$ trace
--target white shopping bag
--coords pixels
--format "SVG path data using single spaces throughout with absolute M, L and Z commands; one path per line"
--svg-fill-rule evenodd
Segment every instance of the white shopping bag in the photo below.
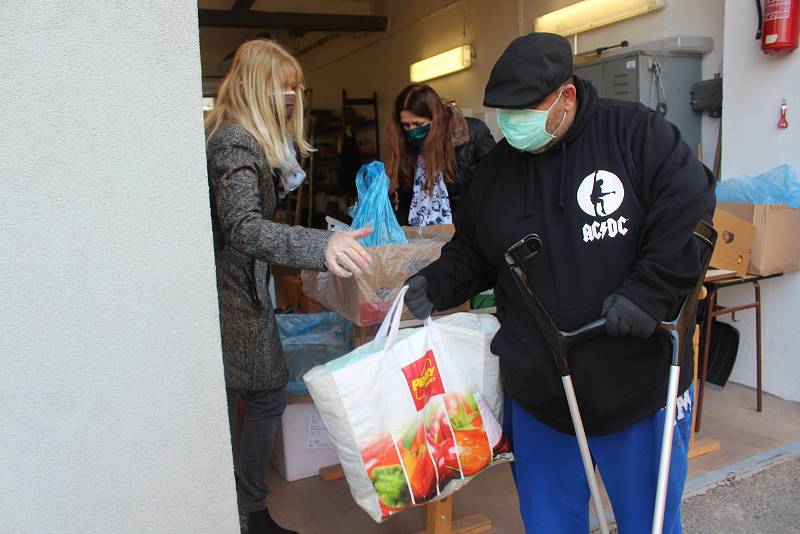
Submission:
M 496 404 L 503 405 L 498 373 L 491 370 L 489 404 L 483 394 L 486 389 L 485 370 L 493 367 L 486 355 L 488 343 L 485 338 L 492 325 L 465 318 L 440 328 L 429 318 L 421 328 L 398 330 L 406 287 L 398 295 L 375 340 L 334 361 L 314 368 L 305 375 L 304 379 L 327 428 L 356 502 L 378 523 L 405 508 L 445 497 L 465 485 L 474 475 L 498 462 L 512 459 L 509 445 L 496 416 Z
M 434 323 L 438 328 L 440 336 L 450 354 L 456 355 L 459 365 L 463 366 L 471 381 L 475 385 L 497 421 L 503 422 L 504 395 L 500 375 L 499 357 L 491 352 L 491 342 L 500 327 L 499 322 L 493 315 L 462 312 L 435 318 Z

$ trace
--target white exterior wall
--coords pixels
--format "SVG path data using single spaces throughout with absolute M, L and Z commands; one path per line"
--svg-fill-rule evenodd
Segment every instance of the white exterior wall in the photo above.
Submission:
M 0 140 L 0 294 L 2 298 L 0 349 L 0 533 L 235 533 L 238 529 L 221 356 L 200 98 L 201 92 L 196 3 L 143 0 L 135 2 L 38 2 L 24 0 L 4 3 L 0 20 L 0 112 L 5 128 Z
M 755 7 L 737 0 L 726 0 L 724 61 L 726 66 L 724 80 L 722 177 L 728 178 L 743 174 L 755 175 L 786 162 L 800 172 L 800 50 L 783 57 L 768 56 L 762 53 L 759 43 L 754 38 L 757 21 Z M 797 354 L 800 343 L 800 329 L 797 322 L 800 315 L 800 274 L 790 273 L 781 278 L 762 282 L 762 319 L 763 377 L 765 390 L 788 400 L 800 401 L 800 359 Z M 731 380 L 755 387 L 755 355 L 754 312 L 744 311 L 737 314 L 736 326 L 742 334 L 738 356 Z M 720 303 L 732 304 L 752 301 L 754 291 L 749 287 L 724 289 L 720 295 Z M 779 107 L 783 98 L 788 102 L 790 127 L 785 130 L 778 129 Z

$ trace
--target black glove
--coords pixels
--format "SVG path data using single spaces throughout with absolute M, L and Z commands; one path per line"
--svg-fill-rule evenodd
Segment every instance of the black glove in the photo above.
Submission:
M 645 338 L 649 338 L 653 333 L 658 322 L 641 308 L 629 299 L 619 294 L 613 293 L 604 300 L 601 315 L 607 318 L 606 332 L 613 337 L 618 335 Z
M 427 294 L 427 281 L 424 276 L 417 274 L 406 280 L 405 285 L 409 286 L 404 298 L 404 303 L 417 320 L 422 320 L 428 318 L 433 310 L 433 304 L 430 300 Z

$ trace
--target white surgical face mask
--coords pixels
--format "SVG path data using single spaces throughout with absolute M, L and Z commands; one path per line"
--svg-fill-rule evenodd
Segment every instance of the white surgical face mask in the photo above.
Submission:
M 522 109 L 518 110 L 499 109 L 497 113 L 498 124 L 509 144 L 520 151 L 535 151 L 547 145 L 556 137 L 555 133 L 547 132 L 546 127 L 549 113 L 561 97 L 563 89 L 547 110 Z M 560 128 L 566 116 L 566 111 L 561 123 L 556 131 Z
M 305 179 L 306 175 L 305 171 L 300 166 L 296 159 L 296 154 L 293 145 L 290 141 L 288 144 L 288 149 L 291 156 L 291 163 L 289 168 L 280 171 L 279 175 L 281 183 L 280 187 L 278 189 L 278 194 L 280 198 L 284 198 L 288 193 L 299 188 Z
M 306 175 L 305 171 L 299 167 L 296 167 L 281 175 L 282 192 L 281 199 L 289 192 L 296 190 L 304 182 Z

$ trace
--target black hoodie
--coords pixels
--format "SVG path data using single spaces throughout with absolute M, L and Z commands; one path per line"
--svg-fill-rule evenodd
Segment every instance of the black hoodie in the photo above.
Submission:
M 428 293 L 436 309 L 447 309 L 488 288 L 494 287 L 501 328 L 492 343 L 493 352 L 500 356 L 502 379 L 508 394 L 541 421 L 561 432 L 574 433 L 562 386 L 550 352 L 505 263 L 504 252 L 528 233 L 540 234 L 545 248 L 528 264 L 528 276 L 542 302 L 562 330 L 571 330 L 599 317 L 603 300 L 613 292 L 626 296 L 659 321 L 670 318 L 683 297 L 693 288 L 700 269 L 698 248 L 691 235 L 701 217 L 710 221 L 715 204 L 713 175 L 696 159 L 677 129 L 656 112 L 637 103 L 598 98 L 593 85 L 576 77 L 578 111 L 565 138 L 541 154 L 520 152 L 502 140 L 479 164 L 455 216 L 456 234 L 444 248 L 440 259 L 421 271 L 428 281 Z M 594 436 L 612 433 L 664 407 L 669 365 L 667 347 L 656 337 L 645 339 L 603 336 L 574 348 L 570 356 L 571 373 L 587 433 Z M 682 358 L 680 392 L 689 387 L 693 373 L 693 358 L 689 351 Z

